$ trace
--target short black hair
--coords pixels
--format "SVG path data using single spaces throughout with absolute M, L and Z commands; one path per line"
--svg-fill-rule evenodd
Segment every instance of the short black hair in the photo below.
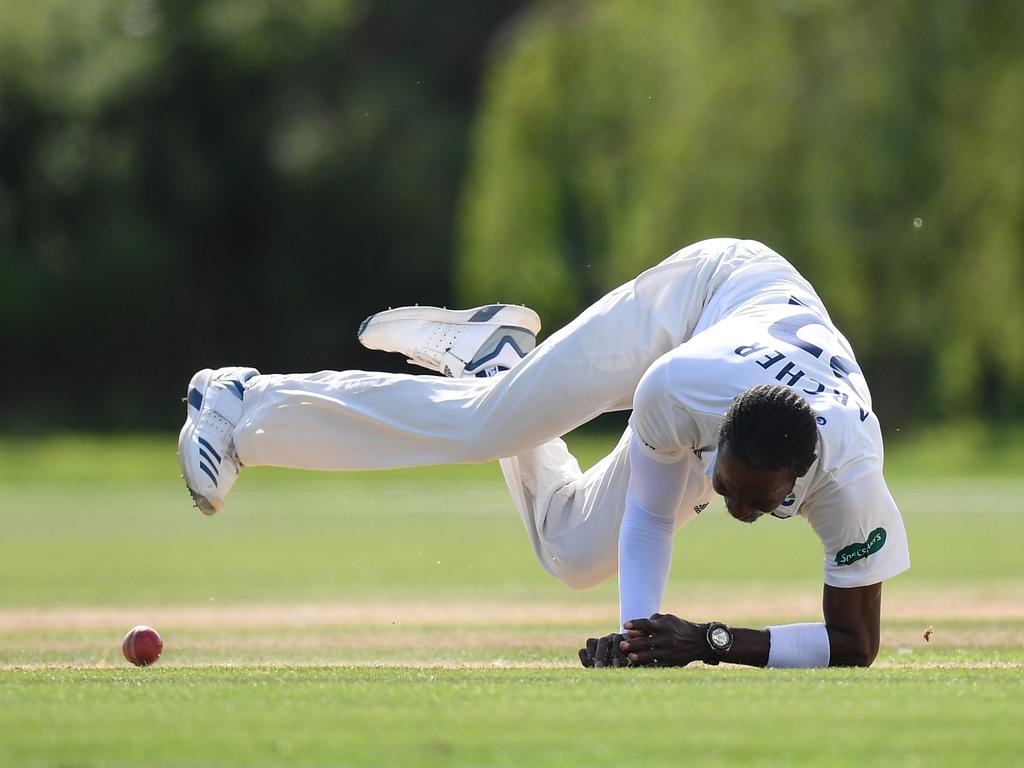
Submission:
M 790 468 L 796 478 L 805 475 L 814 461 L 818 438 L 816 414 L 807 401 L 798 393 L 786 386 L 762 384 L 749 388 L 737 397 L 724 415 L 719 434 L 719 445 L 727 444 L 733 453 L 750 467 L 766 469 Z

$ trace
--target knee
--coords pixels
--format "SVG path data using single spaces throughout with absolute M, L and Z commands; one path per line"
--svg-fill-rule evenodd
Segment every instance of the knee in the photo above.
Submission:
M 557 578 L 567 587 L 572 590 L 578 591 L 594 587 L 606 580 L 609 576 L 599 575 L 584 571 L 566 571 L 558 574 Z
M 549 569 L 552 574 L 567 587 L 572 590 L 582 590 L 596 586 L 615 574 L 616 568 L 614 562 L 610 565 L 604 562 L 590 563 L 577 562 L 551 555 Z
M 509 454 L 501 452 L 503 447 L 498 439 L 493 436 L 487 428 L 473 430 L 460 441 L 458 459 L 453 463 L 482 464 L 501 458 Z

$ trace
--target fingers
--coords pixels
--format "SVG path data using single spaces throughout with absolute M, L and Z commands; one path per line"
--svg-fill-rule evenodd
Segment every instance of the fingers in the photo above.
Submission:
M 620 652 L 631 666 L 655 666 L 664 663 L 671 650 L 670 644 L 662 638 L 649 635 L 641 635 L 637 633 L 620 641 L 619 646 Z
M 653 613 L 648 619 L 640 618 L 627 621 L 623 625 L 626 630 L 638 630 L 643 633 L 649 634 L 657 629 L 661 626 L 664 615 L 657 613 Z
M 658 639 L 654 636 L 642 633 L 638 628 L 623 634 L 614 633 L 600 638 L 587 638 L 586 647 L 578 650 L 581 665 L 587 668 L 625 667 L 635 665 L 654 665 L 663 660 L 670 650 L 664 638 Z
M 586 668 L 591 668 L 595 666 L 595 658 L 598 638 L 588 638 L 584 648 L 579 649 L 579 657 L 582 665 Z
M 623 636 L 620 642 L 620 650 L 624 652 L 629 652 L 643 650 L 650 650 L 665 646 L 665 642 L 663 636 L 653 635 L 635 634 L 631 633 L 629 636 Z
M 624 667 L 629 666 L 629 661 L 621 651 L 621 642 L 624 636 L 620 634 L 616 634 L 610 637 L 611 649 L 611 667 Z
M 630 665 L 637 666 L 654 666 L 665 660 L 665 655 L 664 651 L 652 650 L 643 650 L 629 653 L 625 656 Z
M 619 647 L 625 636 L 615 633 L 599 638 L 588 638 L 586 649 L 580 649 L 580 656 L 581 662 L 586 667 L 592 666 L 596 668 L 611 667 L 624 667 L 630 665 Z

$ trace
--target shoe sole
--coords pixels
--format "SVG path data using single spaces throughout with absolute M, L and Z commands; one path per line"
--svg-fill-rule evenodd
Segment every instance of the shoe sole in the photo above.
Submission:
M 185 481 L 186 487 L 194 503 L 206 516 L 215 515 L 224 504 L 219 505 L 194 490 L 191 486 L 189 479 L 191 473 L 188 467 L 190 462 L 188 454 L 189 448 L 193 443 L 193 436 L 195 432 L 196 423 L 192 416 L 191 409 L 186 402 L 187 415 L 186 421 L 179 434 L 178 447 L 178 454 L 179 464 L 182 470 L 182 477 Z M 213 369 L 203 369 L 193 376 L 186 391 L 186 401 L 188 393 L 194 388 L 202 395 L 204 404 L 206 401 L 207 389 L 214 373 Z
M 449 324 L 466 324 L 477 323 L 498 326 L 509 326 L 524 329 L 536 336 L 541 331 L 541 321 L 536 312 L 526 306 L 497 304 L 483 306 L 465 310 L 452 310 L 435 307 L 405 307 L 383 311 L 370 316 L 363 321 L 357 332 L 357 337 L 364 346 L 371 349 L 380 349 L 372 345 L 372 341 L 365 338 L 366 334 L 387 323 L 394 322 L 416 321 Z

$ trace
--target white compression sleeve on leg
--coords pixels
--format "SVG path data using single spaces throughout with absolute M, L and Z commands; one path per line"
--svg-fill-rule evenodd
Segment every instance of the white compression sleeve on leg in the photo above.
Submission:
M 630 476 L 625 513 L 619 533 L 619 574 L 620 618 L 622 622 L 637 618 L 645 618 L 658 611 L 671 564 L 673 535 L 676 522 L 676 511 L 685 488 L 686 476 L 679 464 L 660 463 L 647 456 L 634 435 L 629 448 Z
M 830 645 L 826 625 L 821 623 L 801 623 L 766 627 L 770 635 L 770 648 L 767 666 L 779 668 L 809 668 L 828 667 L 830 659 Z

